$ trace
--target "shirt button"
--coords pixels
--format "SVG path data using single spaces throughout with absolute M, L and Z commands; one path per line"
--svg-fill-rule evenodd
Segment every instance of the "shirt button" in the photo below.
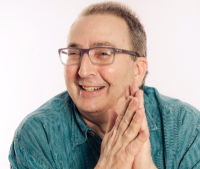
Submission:
M 90 131 L 89 133 L 93 138 L 95 135 L 96 134 L 92 131 Z

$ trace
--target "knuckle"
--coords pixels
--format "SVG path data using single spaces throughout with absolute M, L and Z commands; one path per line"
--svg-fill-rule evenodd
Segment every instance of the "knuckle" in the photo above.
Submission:
M 123 120 L 123 115 L 121 114 L 119 114 L 117 118 L 117 122 L 121 122 L 122 118 Z
M 139 108 L 139 99 L 135 97 L 132 99 L 132 101 L 130 105 L 129 103 L 130 108 L 134 109 Z
M 130 102 L 134 97 L 130 95 L 130 97 L 129 95 L 127 101 L 129 101 Z
M 134 126 L 131 128 L 136 128 L 134 127 L 140 128 L 142 124 L 143 117 L 142 114 L 141 114 L 137 112 L 136 117 L 135 115 L 132 121 L 131 126 Z
M 131 141 L 131 144 L 125 148 L 125 154 L 128 156 L 135 156 L 137 153 L 138 149 L 135 145 L 133 146 Z
M 124 117 L 125 118 L 122 118 L 123 123 L 126 123 L 124 124 L 129 125 L 129 121 Z
M 140 107 L 137 111 L 141 112 L 145 112 L 145 108 L 143 106 L 141 109 Z
M 133 149 L 137 150 L 138 149 L 139 150 L 143 145 L 146 141 L 148 137 L 147 133 L 145 132 L 141 132 L 143 133 L 139 133 L 137 137 L 135 137 L 137 138 L 133 140 L 130 144 L 131 149 Z
M 143 144 L 143 142 L 137 141 L 135 140 L 131 142 L 130 145 L 131 149 L 132 149 L 137 152 L 141 147 Z
M 124 139 L 126 143 L 128 141 L 126 140 L 132 141 L 133 140 L 138 136 L 139 132 L 139 128 L 136 128 L 132 129 L 128 128 L 124 133 L 123 137 L 123 141 Z
M 134 137 L 133 139 L 136 137 L 139 131 L 138 132 L 138 127 L 134 127 L 133 129 L 129 128 L 127 129 L 125 134 L 131 137 L 135 136 Z
M 119 114 L 116 120 L 115 124 L 115 128 L 118 129 L 119 128 L 119 124 L 120 124 L 123 118 L 123 115 Z
M 125 143 L 127 140 L 134 139 L 132 134 L 130 134 L 128 130 L 126 131 L 125 132 L 123 136 L 123 141 L 124 139 L 123 143 Z
M 139 144 L 143 144 L 148 138 L 149 136 L 149 132 L 145 131 L 144 133 L 144 131 L 140 133 L 138 137 L 138 142 Z
M 124 162 L 124 160 L 125 154 L 121 152 L 121 153 L 118 152 L 114 154 L 113 157 L 116 161 L 120 162 Z
M 117 131 L 116 132 L 116 128 L 114 128 L 110 134 L 109 136 L 109 140 L 110 138 L 115 136 Z

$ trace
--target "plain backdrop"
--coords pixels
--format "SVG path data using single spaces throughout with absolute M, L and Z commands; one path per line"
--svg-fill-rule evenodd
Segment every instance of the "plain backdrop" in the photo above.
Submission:
M 86 0 L 74 0 L 72 1 L 66 0 L 0 0 L 0 100 L 0 134 L 0 168 L 9 168 L 8 155 L 15 129 L 26 115 L 33 111 L 52 97 L 65 90 L 66 90 L 63 75 L 63 67 L 60 62 L 57 49 L 66 47 L 66 42 L 69 29 L 74 20 L 83 8 L 92 3 L 102 1 Z M 123 0 L 123 3 L 132 8 L 138 15 L 146 30 L 148 42 L 148 50 L 149 72 L 146 81 L 146 85 L 156 87 L 161 94 L 177 98 L 192 105 L 200 110 L 199 98 L 200 98 L 200 38 L 200 0 Z

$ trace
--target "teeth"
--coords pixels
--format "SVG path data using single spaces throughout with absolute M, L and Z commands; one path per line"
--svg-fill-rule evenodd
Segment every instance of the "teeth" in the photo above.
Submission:
M 86 87 L 82 86 L 83 89 L 87 91 L 93 91 L 98 90 L 104 87 Z

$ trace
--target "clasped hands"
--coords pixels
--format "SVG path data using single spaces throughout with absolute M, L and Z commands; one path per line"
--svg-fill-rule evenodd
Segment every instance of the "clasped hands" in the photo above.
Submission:
M 101 152 L 100 157 L 95 169 L 154 169 L 156 168 L 152 160 L 150 150 L 149 131 L 145 114 L 144 104 L 143 91 L 139 89 L 137 85 L 133 83 L 133 85 L 126 88 L 125 94 L 126 102 L 123 111 L 117 115 L 114 109 L 110 109 L 108 113 L 109 115 L 109 120 L 106 133 L 102 142 L 101 148 Z

